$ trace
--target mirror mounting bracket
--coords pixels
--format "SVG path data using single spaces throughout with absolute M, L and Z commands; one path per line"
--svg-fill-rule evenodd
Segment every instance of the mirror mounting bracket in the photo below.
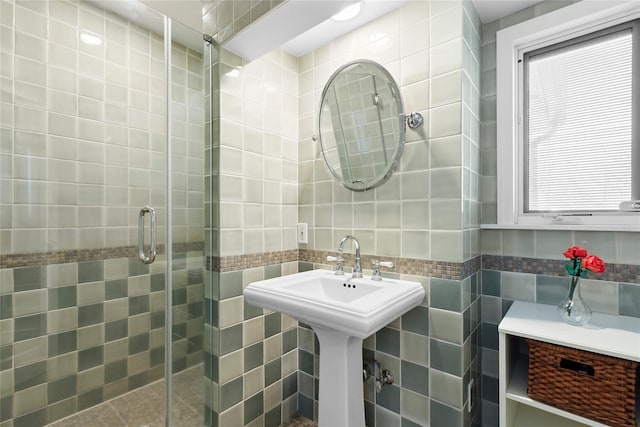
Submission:
M 422 115 L 418 112 L 412 112 L 406 114 L 405 117 L 407 125 L 412 129 L 416 129 L 422 126 L 424 120 Z

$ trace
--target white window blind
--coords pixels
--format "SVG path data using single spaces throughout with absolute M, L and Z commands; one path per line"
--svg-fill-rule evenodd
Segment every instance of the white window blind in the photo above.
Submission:
M 569 211 L 598 211 L 617 210 L 619 202 L 631 199 L 632 99 L 632 40 L 631 29 L 627 29 L 576 43 L 529 53 L 524 57 L 525 75 L 525 139 L 524 212 Z

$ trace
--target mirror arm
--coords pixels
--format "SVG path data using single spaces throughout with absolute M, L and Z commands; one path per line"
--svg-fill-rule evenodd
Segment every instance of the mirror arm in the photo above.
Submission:
M 418 128 L 422 125 L 424 120 L 422 115 L 418 112 L 413 112 L 405 114 L 405 116 L 406 122 L 410 129 L 416 129 Z

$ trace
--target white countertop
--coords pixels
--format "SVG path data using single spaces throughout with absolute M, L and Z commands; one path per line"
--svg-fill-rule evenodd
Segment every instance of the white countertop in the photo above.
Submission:
M 598 353 L 634 361 L 640 361 L 640 319 L 631 317 L 610 315 L 595 313 L 587 324 L 583 326 L 575 326 L 567 324 L 558 317 L 555 306 L 515 301 L 499 325 L 499 332 L 523 337 Z

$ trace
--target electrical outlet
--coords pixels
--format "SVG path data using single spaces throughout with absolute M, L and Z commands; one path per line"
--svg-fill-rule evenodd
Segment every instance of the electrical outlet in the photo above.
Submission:
M 297 226 L 297 242 L 303 244 L 307 244 L 308 242 L 308 228 L 307 223 L 298 223 Z

